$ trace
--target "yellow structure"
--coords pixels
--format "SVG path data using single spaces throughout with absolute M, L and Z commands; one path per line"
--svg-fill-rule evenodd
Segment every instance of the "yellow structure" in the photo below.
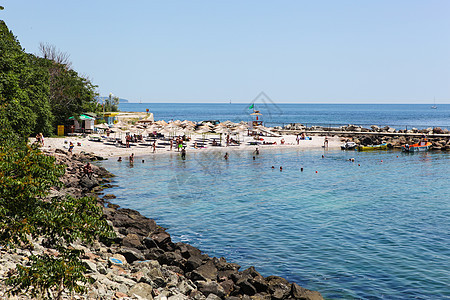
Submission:
M 64 125 L 58 125 L 57 128 L 57 132 L 58 136 L 64 136 Z

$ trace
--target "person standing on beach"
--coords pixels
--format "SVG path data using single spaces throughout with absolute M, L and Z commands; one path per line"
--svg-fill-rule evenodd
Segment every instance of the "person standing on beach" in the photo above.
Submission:
M 174 138 L 170 139 L 170 151 L 172 151 L 173 147 L 173 139 Z
M 328 148 L 328 138 L 329 137 L 325 136 L 324 143 L 324 148 Z
M 297 133 L 296 140 L 298 146 L 299 144 L 300 138 L 298 134 Z
M 153 149 L 153 153 L 157 152 L 156 151 L 156 138 L 154 142 L 153 143 L 153 147 L 152 145 Z
M 69 150 L 69 152 L 71 155 L 74 147 L 74 144 L 71 142 L 70 141 L 68 152 Z

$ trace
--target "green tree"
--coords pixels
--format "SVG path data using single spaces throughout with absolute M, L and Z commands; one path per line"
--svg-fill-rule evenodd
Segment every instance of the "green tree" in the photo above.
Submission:
M 120 98 L 116 96 L 115 96 L 111 93 L 110 93 L 108 98 L 105 98 L 104 101 L 104 111 L 111 112 L 115 112 L 119 111 L 118 105 L 119 107 Z
M 22 136 L 29 136 L 41 132 L 48 135 L 52 130 L 52 126 L 53 116 L 50 109 L 49 96 L 49 78 L 47 72 L 35 63 L 34 56 L 25 53 L 14 35 L 9 30 L 4 22 L 0 19 L 0 118 L 7 121 L 5 125 L 11 130 Z
M 6 281 L 12 287 L 9 293 L 18 294 L 26 289 L 33 296 L 40 296 L 50 299 L 59 299 L 63 290 L 67 289 L 78 293 L 85 291 L 83 284 L 88 281 L 84 274 L 86 270 L 82 263 L 81 258 L 82 251 L 74 249 L 71 244 L 75 242 L 91 243 L 97 238 L 105 238 L 112 237 L 113 233 L 103 216 L 101 207 L 97 205 L 96 199 L 89 197 L 77 199 L 71 197 L 46 199 L 50 187 L 59 185 L 59 178 L 64 172 L 64 167 L 55 164 L 55 158 L 42 154 L 39 149 L 26 144 L 24 140 L 8 139 L 0 140 L 0 244 L 4 247 L 13 247 L 18 246 L 32 248 L 32 241 L 39 237 L 43 237 L 46 241 L 46 246 L 54 249 L 58 252 L 57 256 L 46 254 L 30 255 L 29 265 L 17 265 L 17 272 Z
M 81 76 L 71 68 L 71 64 L 68 53 L 57 50 L 55 46 L 41 43 L 40 50 L 42 57 L 37 59 L 40 65 L 44 67 L 47 71 L 50 79 L 50 93 L 49 100 L 52 112 L 55 117 L 54 125 L 64 124 L 68 124 L 68 118 L 75 115 L 79 115 L 84 112 L 100 112 L 101 108 L 96 99 L 98 95 L 96 91 L 97 87 L 87 78 Z

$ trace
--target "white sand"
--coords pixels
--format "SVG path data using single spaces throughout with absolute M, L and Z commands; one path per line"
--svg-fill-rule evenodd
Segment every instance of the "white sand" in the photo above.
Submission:
M 149 146 L 142 146 L 138 144 L 129 148 L 107 145 L 102 142 L 91 141 L 87 138 L 70 136 L 71 137 L 51 138 L 45 138 L 43 149 L 62 149 L 67 151 L 69 147 L 69 142 L 73 142 L 74 146 L 73 153 L 78 153 L 83 151 L 107 158 L 110 157 L 128 157 L 133 152 L 135 156 L 150 155 L 159 155 L 168 154 L 172 152 L 176 154 L 177 150 L 174 143 L 172 151 L 169 150 L 170 146 L 164 146 L 164 149 L 160 144 L 156 149 L 156 153 L 153 153 L 153 147 Z M 225 152 L 243 150 L 255 150 L 257 146 L 261 151 L 265 149 L 286 148 L 298 148 L 302 149 L 323 148 L 325 137 L 317 136 L 311 136 L 312 140 L 300 140 L 297 146 L 296 135 L 285 135 L 281 137 L 262 137 L 265 142 L 277 142 L 277 145 L 249 145 L 250 141 L 255 141 L 253 137 L 247 136 L 240 138 L 241 146 L 213 146 L 209 145 L 204 148 L 194 149 L 194 141 L 201 141 L 204 137 L 201 135 L 191 135 L 191 141 L 186 143 L 187 145 L 186 149 L 187 153 L 191 152 L 214 151 L 220 151 Z M 339 137 L 328 137 L 328 146 L 330 149 L 335 148 L 339 148 L 342 143 Z M 219 142 L 219 135 L 209 134 L 204 138 L 214 138 Z M 282 146 L 280 142 L 283 137 L 286 143 Z M 158 139 L 157 144 L 161 142 L 168 142 Z M 225 141 L 222 137 L 222 145 L 225 145 Z M 34 138 L 29 140 L 34 143 Z

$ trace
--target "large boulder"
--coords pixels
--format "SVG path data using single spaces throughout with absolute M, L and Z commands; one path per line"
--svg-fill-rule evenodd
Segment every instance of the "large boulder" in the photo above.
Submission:
M 209 294 L 213 294 L 221 298 L 225 296 L 225 292 L 222 286 L 215 281 L 199 281 L 197 284 L 198 290 L 208 297 Z
M 202 265 L 192 272 L 192 276 L 191 274 L 193 280 L 205 280 L 203 281 L 211 280 L 215 280 L 217 279 L 218 271 L 212 260 L 209 260 L 209 261 Z
M 291 286 L 291 296 L 296 299 L 313 300 L 323 300 L 323 298 L 320 293 L 316 291 L 312 291 L 301 287 L 298 284 L 294 283 Z

